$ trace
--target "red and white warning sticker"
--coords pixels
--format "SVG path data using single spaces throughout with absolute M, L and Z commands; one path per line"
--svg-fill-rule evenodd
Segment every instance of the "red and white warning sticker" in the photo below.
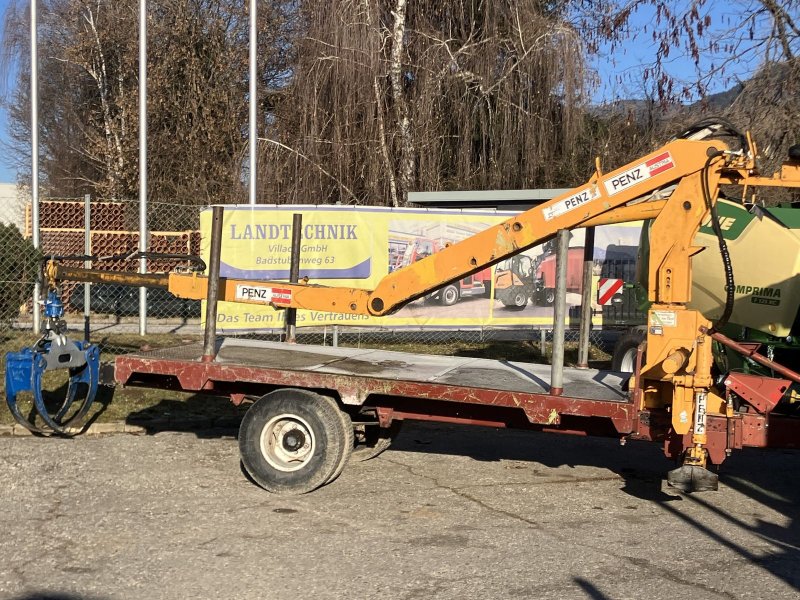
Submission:
M 543 207 L 543 216 L 546 221 L 549 221 L 568 212 L 578 208 L 586 203 L 599 197 L 600 193 L 596 186 L 590 186 L 577 191 L 566 198 L 559 200 L 550 206 Z
M 604 181 L 606 192 L 610 196 L 620 192 L 638 184 L 652 177 L 662 173 L 675 167 L 675 164 L 671 156 L 670 152 L 664 152 L 638 165 Z
M 236 288 L 235 299 L 251 302 L 255 302 L 267 304 L 286 305 L 291 305 L 292 294 L 290 289 L 269 287 L 252 285 L 238 284 Z
M 600 278 L 598 282 L 598 304 L 602 306 L 609 304 L 613 297 L 615 295 L 621 291 L 625 281 L 622 279 Z

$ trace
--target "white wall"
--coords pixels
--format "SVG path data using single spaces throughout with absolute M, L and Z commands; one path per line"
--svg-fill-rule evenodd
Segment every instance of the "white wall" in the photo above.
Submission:
M 4 224 L 14 224 L 22 231 L 24 227 L 24 212 L 25 194 L 19 189 L 15 183 L 0 183 L 0 221 Z

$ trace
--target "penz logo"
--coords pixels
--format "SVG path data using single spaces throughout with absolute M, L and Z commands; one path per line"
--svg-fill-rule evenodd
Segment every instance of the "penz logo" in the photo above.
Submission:
M 255 302 L 267 304 L 284 305 L 291 305 L 292 293 L 290 289 L 274 288 L 239 284 L 236 288 L 235 299 L 248 302 Z
M 613 195 L 642 182 L 654 176 L 658 175 L 675 167 L 675 164 L 669 152 L 664 152 L 622 173 L 608 179 L 604 183 L 608 196 Z
M 555 201 L 549 206 L 544 207 L 543 214 L 545 220 L 549 221 L 581 206 L 599 197 L 600 193 L 596 186 L 593 186 L 577 191 L 563 200 Z
M 675 165 L 669 152 L 665 152 L 660 155 L 649 160 L 645 164 L 651 177 L 657 175 L 674 167 Z

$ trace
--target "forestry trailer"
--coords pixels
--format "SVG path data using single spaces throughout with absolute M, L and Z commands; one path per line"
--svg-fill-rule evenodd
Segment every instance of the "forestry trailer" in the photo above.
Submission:
M 183 389 L 228 397 L 235 403 L 253 402 L 240 424 L 239 443 L 242 461 L 250 476 L 268 491 L 288 493 L 308 492 L 337 478 L 354 450 L 375 454 L 387 445 L 393 423 L 411 419 L 525 428 L 540 431 L 601 435 L 659 442 L 681 465 L 667 475 L 670 484 L 688 491 L 716 489 L 717 477 L 707 466 L 721 464 L 730 452 L 741 447 L 796 447 L 800 442 L 800 420 L 778 411 L 786 390 L 800 375 L 720 333 L 736 306 L 738 282 L 716 208 L 724 187 L 726 196 L 750 204 L 762 188 L 800 188 L 800 146 L 794 146 L 779 172 L 767 177 L 758 173 L 756 144 L 724 123 L 707 121 L 696 125 L 657 150 L 611 172 L 603 172 L 599 161 L 586 184 L 385 276 L 374 290 L 218 277 L 220 235 L 212 236 L 209 276 L 186 271 L 157 274 L 118 273 L 69 267 L 57 259 L 48 261 L 44 274 L 49 285 L 44 338 L 34 347 L 7 356 L 7 401 L 19 420 L 31 427 L 15 405 L 19 391 L 32 391 L 44 431 L 70 435 L 65 407 L 51 415 L 41 400 L 42 372 L 67 366 L 76 384 L 96 389 L 99 368 L 96 347 L 67 340 L 56 289 L 59 281 L 74 280 L 165 288 L 181 298 L 209 299 L 206 326 L 213 329 L 216 301 L 231 301 L 359 315 L 385 316 L 412 301 L 553 238 L 559 230 L 650 219 L 647 292 L 650 303 L 645 341 L 638 349 L 632 376 L 608 371 L 563 369 L 563 387 L 546 384 L 548 366 L 501 361 L 228 339 L 199 345 L 116 357 L 110 371 L 117 384 Z M 714 293 L 724 295 L 723 309 L 713 320 L 691 305 L 693 257 L 700 253 L 716 254 L 721 275 Z M 715 342 L 770 368 L 775 377 L 737 372 L 716 373 L 711 350 Z M 783 298 L 798 293 L 797 247 L 784 250 L 796 259 L 782 263 L 785 272 L 773 274 L 770 284 Z M 764 310 L 776 327 L 791 327 L 781 305 L 763 303 Z M 699 227 L 710 218 L 715 247 L 702 248 L 694 243 Z M 75 399 L 71 390 L 65 406 Z

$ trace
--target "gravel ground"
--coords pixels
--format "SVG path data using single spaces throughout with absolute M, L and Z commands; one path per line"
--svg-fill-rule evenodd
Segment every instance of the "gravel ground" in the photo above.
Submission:
M 0 546 L 0 598 L 137 598 L 381 598 L 415 599 L 560 598 L 798 598 L 800 587 L 800 452 L 739 451 L 725 464 L 719 491 L 686 496 L 665 487 L 660 480 L 670 465 L 655 445 L 631 444 L 624 448 L 609 440 L 434 425 L 406 426 L 393 449 L 373 461 L 349 465 L 335 483 L 302 497 L 273 496 L 254 486 L 240 471 L 236 440 L 226 436 L 165 431 L 151 435 L 116 435 L 74 439 L 0 438 L 0 478 L 3 542 Z

